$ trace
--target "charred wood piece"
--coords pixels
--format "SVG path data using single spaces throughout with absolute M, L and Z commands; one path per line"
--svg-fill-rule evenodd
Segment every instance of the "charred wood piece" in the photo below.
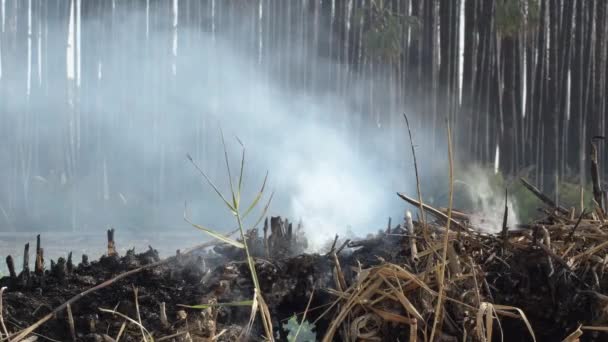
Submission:
M 29 243 L 26 243 L 24 247 L 23 263 L 23 267 L 22 272 L 25 274 L 29 273 Z
M 263 234 L 264 234 L 263 239 L 264 251 L 267 258 L 270 256 L 269 250 L 268 237 L 268 218 L 266 217 L 264 221 Z
M 72 252 L 69 252 L 67 261 L 66 268 L 68 273 L 72 273 L 74 268 L 73 262 L 72 259 Z
M 85 266 L 83 267 L 89 266 L 89 260 L 87 255 L 83 253 L 81 261 L 81 266 Z
M 606 205 L 603 191 L 601 185 L 600 172 L 598 162 L 598 155 L 597 146 L 595 141 L 601 139 L 605 138 L 600 136 L 596 136 L 591 139 L 590 146 L 591 152 L 590 152 L 592 185 L 593 187 L 593 195 L 595 200 L 600 208 L 604 211 L 607 209 L 605 205 Z
M 107 255 L 109 256 L 113 256 L 118 254 L 116 250 L 116 247 L 114 237 L 114 232 L 115 232 L 114 228 L 110 228 L 112 229 L 107 230 Z
M 11 255 L 8 255 L 6 258 L 6 262 L 8 270 L 9 270 L 9 274 L 12 279 L 16 278 L 16 274 L 15 270 L 14 261 Z
M 40 235 L 37 235 L 36 253 L 35 268 L 35 274 L 39 275 L 43 275 L 44 269 L 44 256 L 43 249 L 41 246 L 41 240 Z
M 67 272 L 67 268 L 66 261 L 63 257 L 59 257 L 57 261 L 54 265 L 52 265 L 51 271 L 54 276 L 61 282 L 65 280 Z

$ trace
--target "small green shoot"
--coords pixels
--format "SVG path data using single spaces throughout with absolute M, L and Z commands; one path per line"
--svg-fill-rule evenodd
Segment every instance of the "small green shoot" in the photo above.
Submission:
M 309 321 L 298 322 L 297 318 L 295 315 L 290 318 L 286 324 L 283 324 L 283 329 L 288 333 L 287 337 L 287 341 L 292 342 L 312 342 L 316 341 L 316 334 L 314 331 L 315 325 L 308 322 Z
M 236 138 L 242 149 L 239 176 L 236 189 L 235 189 L 230 168 L 228 154 L 223 133 L 220 128 L 221 138 L 224 154 L 227 173 L 229 180 L 232 203 L 230 203 L 201 168 L 196 164 L 191 156 L 187 155 L 188 159 L 205 179 L 207 183 L 221 199 L 236 219 L 242 242 L 236 241 L 220 233 L 192 222 L 187 218 L 186 211 L 184 213 L 184 220 L 196 228 L 205 232 L 213 237 L 245 251 L 248 265 L 254 285 L 254 296 L 252 300 L 239 302 L 213 304 L 216 306 L 251 306 L 251 317 L 246 329 L 244 331 L 244 335 L 248 335 L 251 329 L 257 313 L 259 309 L 267 341 L 274 341 L 272 326 L 271 315 L 263 297 L 255 267 L 255 261 L 249 251 L 243 220 L 257 205 L 263 195 L 267 180 L 268 174 L 267 172 L 259 192 L 245 212 L 241 213 L 240 209 L 243 180 L 243 173 L 245 165 L 245 148 L 242 142 Z M 254 227 L 262 220 L 266 213 L 274 194 L 271 194 L 259 218 Z M 192 308 L 199 308 L 203 309 L 211 305 L 192 306 Z

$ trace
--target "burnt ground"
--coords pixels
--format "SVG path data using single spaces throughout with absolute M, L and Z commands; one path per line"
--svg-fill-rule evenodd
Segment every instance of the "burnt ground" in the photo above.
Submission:
M 226 306 L 190 309 L 187 305 L 249 301 L 253 296 L 253 284 L 242 252 L 226 245 L 219 246 L 178 254 L 153 267 L 141 271 L 84 296 L 70 306 L 74 322 L 74 334 L 77 341 L 114 341 L 119 335 L 121 341 L 142 341 L 142 331 L 138 325 L 127 322 L 124 316 L 101 310 L 107 309 L 137 320 L 138 312 L 143 326 L 159 341 L 209 341 L 215 336 L 217 341 L 236 341 L 250 317 L 249 306 Z M 313 323 L 318 341 L 325 335 L 341 304 L 329 308 L 336 300 L 336 255 L 347 287 L 357 288 L 357 275 L 363 270 L 393 263 L 421 275 L 429 263 L 420 258 L 412 262 L 407 233 L 398 227 L 357 242 L 337 241 L 328 254 L 304 254 L 305 238 L 289 229 L 279 230 L 265 239 L 252 232 L 248 244 L 256 258 L 256 268 L 264 297 L 272 314 L 276 340 L 286 340 L 285 324 L 294 314 L 300 319 L 314 291 L 306 321 Z M 538 247 L 515 248 L 502 254 L 495 253 L 496 237 L 485 237 L 478 247 L 473 243 L 455 243 L 454 251 L 462 261 L 461 275 L 470 274 L 465 265 L 473 259 L 479 266 L 476 274 L 481 300 L 522 308 L 534 329 L 537 341 L 560 341 L 580 325 L 606 325 L 603 294 L 608 284 L 592 272 L 573 272 L 550 258 Z M 73 297 L 124 272 L 159 262 L 158 252 L 152 248 L 140 254 L 131 249 L 121 257 L 110 247 L 107 255 L 93 261 L 83 260 L 77 264 L 63 258 L 51 262 L 42 270 L 37 267 L 0 279 L 0 286 L 9 288 L 3 294 L 3 318 L 12 336 L 37 321 Z M 41 340 L 73 341 L 67 309 L 62 310 L 34 331 Z M 440 341 L 462 340 L 462 327 L 470 324 L 476 313 L 458 308 L 452 301 L 446 304 L 448 320 L 456 324 L 444 324 Z M 409 328 L 391 321 L 370 320 L 373 338 L 385 340 L 409 340 Z M 506 341 L 525 341 L 532 340 L 522 320 L 501 316 L 501 325 Z M 446 290 L 448 296 L 475 305 L 476 301 L 467 299 L 474 285 L 470 282 L 458 287 L 456 279 Z M 433 321 L 433 306 L 426 303 L 420 292 L 411 292 L 407 295 L 428 323 Z M 248 340 L 262 340 L 263 331 L 258 319 Z M 583 341 L 602 341 L 605 336 L 601 331 L 583 334 Z M 403 315 L 407 315 L 397 306 L 383 303 L 382 308 Z M 349 332 L 340 329 L 335 338 L 341 338 Z M 478 341 L 472 329 L 467 336 Z M 363 313 L 353 309 L 353 319 Z M 493 340 L 500 341 L 500 334 L 495 332 Z M 164 302 L 166 321 L 161 313 Z M 424 340 L 421 332 L 418 339 Z
M 217 340 L 226 341 L 236 340 L 249 318 L 250 307 L 217 307 L 212 313 L 180 306 L 207 303 L 248 301 L 253 297 L 253 286 L 248 268 L 241 252 L 219 245 L 215 249 L 219 254 L 208 248 L 170 257 L 164 263 L 137 273 L 91 293 L 83 297 L 70 306 L 74 322 L 74 330 L 77 339 L 83 341 L 112 340 L 118 335 L 126 319 L 99 309 L 114 310 L 136 320 L 137 314 L 134 292 L 136 287 L 138 296 L 137 302 L 142 323 L 157 338 L 180 334 L 167 340 L 204 340 L 225 331 Z M 5 286 L 3 315 L 6 323 L 12 333 L 29 326 L 71 298 L 94 286 L 125 272 L 161 261 L 158 252 L 151 247 L 148 251 L 141 253 L 130 250 L 123 256 L 116 255 L 114 249 L 98 260 L 89 262 L 86 256 L 75 266 L 70 257 L 51 261 L 48 269 L 41 271 L 24 269 L 17 275 L 0 278 L 0 286 Z M 298 256 L 279 258 L 273 256 L 272 261 L 261 258 L 257 259 L 256 266 L 262 289 L 276 324 L 276 331 L 281 333 L 280 325 L 296 313 L 303 311 L 314 287 L 329 286 L 333 278 L 328 256 L 303 254 Z M 61 341 L 70 341 L 72 337 L 67 310 L 63 310 L 35 331 L 40 337 Z M 127 324 L 121 336 L 121 341 L 141 341 L 141 331 L 136 324 Z M 318 291 L 314 298 L 312 306 L 328 302 L 329 296 Z M 165 302 L 166 324 L 161 318 L 161 304 Z M 178 333 L 190 330 L 190 336 Z M 207 326 L 209 321 L 217 322 L 211 327 Z M 213 314 L 213 319 L 209 320 L 206 314 Z

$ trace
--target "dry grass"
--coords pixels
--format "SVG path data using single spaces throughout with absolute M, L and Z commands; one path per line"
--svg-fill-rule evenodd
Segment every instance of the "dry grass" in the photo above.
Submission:
M 418 223 L 413 231 L 406 222 L 407 234 L 411 240 L 422 236 L 427 228 L 432 232 L 430 240 L 416 239 L 416 254 L 406 251 L 407 259 L 402 265 L 386 263 L 376 267 L 359 270 L 358 277 L 344 290 L 336 289 L 328 291 L 336 297 L 335 306 L 339 307 L 323 341 L 333 341 L 338 333 L 349 332 L 349 336 L 339 335 L 343 340 L 356 340 L 362 338 L 383 338 L 379 335 L 370 337 L 369 330 L 379 333 L 379 329 L 361 329 L 361 324 L 375 325 L 377 318 L 386 323 L 401 325 L 409 329 L 410 341 L 437 341 L 447 331 L 451 331 L 450 336 L 454 336 L 454 331 L 459 331 L 462 338 L 472 337 L 479 341 L 503 340 L 501 318 L 516 319 L 522 322 L 523 331 L 527 331 L 532 341 L 536 341 L 536 334 L 532 323 L 521 308 L 494 302 L 486 275 L 489 265 L 497 265 L 509 271 L 513 257 L 521 253 L 534 252 L 546 261 L 549 266 L 548 277 L 565 277 L 566 284 L 574 289 L 600 288 L 608 263 L 608 226 L 596 210 L 577 214 L 573 212 L 563 213 L 553 207 L 549 209 L 550 215 L 542 221 L 534 222 L 526 229 L 509 231 L 498 236 L 479 233 L 471 227 L 466 214 L 461 212 L 459 224 L 465 229 L 455 232 L 449 230 L 449 224 L 453 219 L 448 208 L 447 215 L 437 215 L 438 223 L 425 225 Z M 563 336 L 564 341 L 576 341 L 584 334 L 592 332 L 604 334 L 608 332 L 608 323 L 605 318 L 592 324 L 583 325 Z M 597 291 L 593 291 L 599 303 L 608 303 L 608 297 Z M 404 249 L 411 249 L 412 244 L 403 243 Z M 429 208 L 430 214 L 440 210 Z M 366 336 L 356 335 L 365 330 Z M 455 326 L 455 322 L 462 322 L 462 326 Z M 450 303 L 449 310 L 443 302 Z M 588 286 L 590 280 L 595 283 Z

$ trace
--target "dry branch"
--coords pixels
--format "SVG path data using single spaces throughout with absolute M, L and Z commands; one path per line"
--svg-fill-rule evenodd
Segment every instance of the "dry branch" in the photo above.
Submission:
M 445 222 L 449 221 L 458 228 L 462 230 L 467 230 L 461 223 L 445 214 L 438 210 L 426 204 L 420 202 L 404 194 L 398 192 L 397 194 L 400 198 L 409 203 L 416 206 L 422 205 L 423 209 L 427 211 L 433 215 L 437 218 L 442 220 Z
M 543 193 L 537 188 L 522 177 L 520 179 L 523 185 L 539 199 L 550 207 L 553 208 L 562 214 L 567 215 L 568 215 L 568 210 L 558 205 L 546 195 Z

